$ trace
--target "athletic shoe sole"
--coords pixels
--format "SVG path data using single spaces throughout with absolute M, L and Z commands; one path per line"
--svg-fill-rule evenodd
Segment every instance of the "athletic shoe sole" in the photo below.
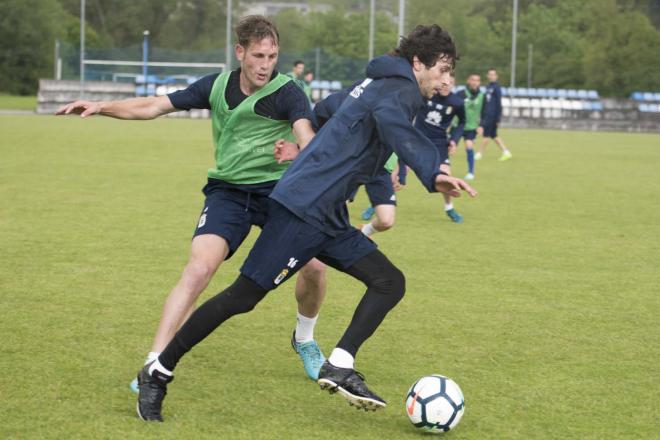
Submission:
M 381 402 L 370 398 L 355 395 L 351 393 L 331 380 L 322 378 L 317 381 L 321 389 L 329 391 L 332 394 L 339 392 L 348 402 L 350 406 L 355 406 L 358 410 L 362 409 L 365 411 L 374 411 L 386 407 L 386 403 Z

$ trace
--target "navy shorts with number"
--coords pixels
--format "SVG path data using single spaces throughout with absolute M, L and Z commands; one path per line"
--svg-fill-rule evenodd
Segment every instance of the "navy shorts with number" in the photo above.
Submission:
M 333 237 L 306 223 L 282 205 L 271 199 L 268 220 L 240 270 L 241 274 L 268 290 L 273 290 L 287 280 L 310 260 L 315 257 L 330 266 L 342 271 L 346 270 L 358 260 L 376 250 L 377 246 L 359 230 L 351 227 L 339 235 Z
M 203 191 L 206 196 L 204 207 L 195 230 L 193 237 L 206 234 L 218 235 L 226 240 L 229 246 L 229 251 L 228 260 L 240 246 L 249 233 L 252 225 L 261 226 L 265 224 L 268 212 L 269 200 L 268 195 L 249 192 L 234 188 L 221 187 L 210 182 L 204 187 Z
M 396 198 L 391 179 L 391 174 L 384 170 L 380 173 L 373 179 L 373 180 L 364 185 L 369 199 L 372 206 L 385 205 L 392 205 L 396 206 Z
M 487 121 L 484 121 L 482 126 L 483 128 L 483 136 L 489 138 L 493 138 L 497 137 L 497 133 L 498 123 L 494 121 L 490 121 L 486 120 Z
M 470 140 L 471 141 L 475 139 L 476 137 L 476 130 L 464 130 L 463 134 L 462 135 L 463 139 L 466 141 Z

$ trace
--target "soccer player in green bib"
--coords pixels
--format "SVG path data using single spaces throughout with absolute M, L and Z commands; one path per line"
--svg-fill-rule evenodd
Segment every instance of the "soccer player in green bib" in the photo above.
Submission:
M 169 342 L 181 325 L 192 312 L 196 299 L 207 286 L 221 263 L 231 257 L 247 236 L 252 225 L 263 226 L 267 218 L 268 196 L 289 165 L 277 162 L 273 155 L 275 142 L 280 139 L 290 139 L 303 148 L 314 135 L 310 105 L 305 93 L 288 76 L 278 73 L 275 68 L 278 59 L 279 35 L 275 25 L 262 16 L 246 16 L 235 28 L 238 43 L 234 48 L 241 67 L 235 71 L 206 76 L 185 89 L 165 96 L 136 98 L 109 102 L 76 101 L 58 109 L 57 114 L 79 114 L 83 117 L 99 114 L 120 119 L 151 119 L 179 110 L 206 109 L 211 111 L 213 140 L 215 148 L 215 166 L 208 171 L 208 183 L 203 189 L 206 199 L 194 233 L 189 260 L 179 281 L 166 300 L 161 320 L 145 364 L 152 362 Z M 292 344 L 301 357 L 308 376 L 315 381 L 325 359 L 313 338 L 313 329 L 321 302 L 325 294 L 325 266 L 314 259 L 302 271 L 297 284 L 298 316 Z M 144 419 L 159 419 L 151 414 L 139 414 Z
M 468 166 L 468 172 L 464 180 L 474 180 L 474 176 L 475 156 L 474 151 L 474 142 L 480 122 L 480 117 L 482 110 L 484 98 L 484 94 L 480 90 L 481 79 L 479 74 L 473 73 L 468 77 L 465 89 L 458 92 L 458 97 L 464 100 L 465 114 L 466 118 L 464 130 L 462 136 L 465 142 Z M 458 121 L 454 121 L 456 126 Z

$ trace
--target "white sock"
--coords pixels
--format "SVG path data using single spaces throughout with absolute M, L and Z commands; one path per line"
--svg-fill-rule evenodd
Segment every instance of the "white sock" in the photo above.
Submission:
M 158 359 L 156 359 L 154 363 L 149 367 L 148 372 L 151 375 L 153 375 L 153 370 L 157 370 L 165 375 L 169 376 L 173 376 L 173 372 L 167 369 L 160 363 Z
M 297 312 L 297 322 L 295 332 L 295 339 L 297 343 L 309 342 L 313 340 L 313 335 L 316 322 L 318 318 L 318 315 L 312 318 L 309 318 Z
M 147 356 L 145 362 L 145 366 L 153 361 L 157 360 L 157 359 L 160 354 L 160 352 L 156 352 L 150 351 Z
M 445 203 L 445 211 L 448 211 L 453 209 L 454 207 L 453 208 L 453 204 L 451 201 L 449 204 Z
M 373 227 L 372 223 L 368 223 L 364 225 L 363 224 L 361 231 L 362 233 L 368 237 L 372 235 L 377 232 L 379 232 Z
M 347 368 L 354 369 L 354 358 L 351 354 L 344 350 L 340 348 L 334 348 L 328 360 L 333 365 L 340 368 Z

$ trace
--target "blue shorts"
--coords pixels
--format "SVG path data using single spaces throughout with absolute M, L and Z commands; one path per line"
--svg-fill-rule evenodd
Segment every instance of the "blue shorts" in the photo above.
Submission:
M 273 290 L 287 280 L 309 261 L 315 257 L 331 267 L 344 271 L 360 259 L 376 250 L 377 246 L 359 230 L 351 227 L 339 235 L 334 237 L 327 234 L 305 222 L 279 203 L 271 199 L 268 220 L 240 270 L 241 274 L 267 290 Z
M 497 132 L 498 124 L 497 122 L 493 121 L 484 121 L 482 125 L 483 129 L 483 136 L 489 138 L 494 138 L 498 136 Z
M 476 137 L 476 130 L 464 130 L 462 136 L 465 141 L 469 141 L 467 140 L 473 141 Z
M 229 246 L 229 252 L 226 259 L 229 259 L 240 246 L 249 233 L 252 225 L 263 227 L 267 218 L 269 203 L 268 195 L 249 192 L 238 189 L 222 187 L 215 185 L 211 182 L 202 189 L 206 197 L 203 209 L 193 236 L 208 234 L 218 235 L 226 240 Z
M 364 185 L 369 199 L 372 206 L 385 205 L 392 205 L 396 206 L 396 198 L 391 179 L 391 174 L 384 170 L 384 171 L 380 173 L 371 181 Z
M 447 139 L 430 139 L 437 148 L 440 154 L 441 164 L 451 165 L 449 157 L 449 144 Z

